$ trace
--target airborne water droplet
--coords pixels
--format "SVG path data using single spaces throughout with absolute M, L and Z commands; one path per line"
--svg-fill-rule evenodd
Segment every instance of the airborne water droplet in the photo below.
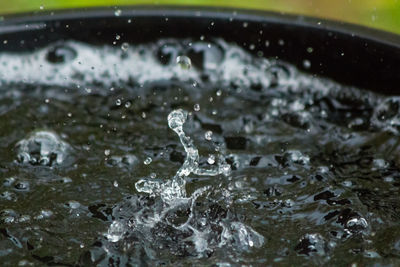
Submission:
M 207 131 L 205 134 L 205 139 L 210 141 L 211 139 L 212 141 L 212 136 L 213 132 L 211 131 Z
M 152 162 L 152 158 L 148 157 L 144 160 L 144 164 L 147 165 L 148 165 Z
M 308 60 L 304 60 L 303 63 L 303 67 L 307 69 L 309 69 L 311 66 L 311 62 Z
M 123 51 L 127 51 L 129 47 L 129 44 L 126 42 L 125 42 L 121 44 L 121 48 Z
M 207 160 L 207 163 L 211 165 L 215 163 L 215 156 L 214 155 L 210 155 Z
M 122 14 L 122 11 L 119 9 L 118 9 L 116 10 L 115 10 L 114 14 L 117 18 L 118 17 Z
M 179 56 L 176 58 L 176 62 L 180 67 L 180 68 L 185 70 L 190 69 L 192 65 L 191 60 L 189 57 L 185 56 Z

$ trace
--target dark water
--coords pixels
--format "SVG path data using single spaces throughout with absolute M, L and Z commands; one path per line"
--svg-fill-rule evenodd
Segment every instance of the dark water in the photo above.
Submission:
M 251 55 L 236 46 L 222 41 L 161 40 L 150 44 L 95 47 L 74 42 L 59 43 L 33 53 L 0 55 L 0 178 L 0 263 L 5 266 L 107 266 L 204 265 L 229 266 L 304 265 L 368 266 L 381 265 L 396 266 L 400 264 L 400 156 L 400 97 L 386 97 L 303 74 L 287 63 Z M 172 180 L 185 161 L 186 153 L 177 135 L 168 126 L 167 115 L 176 108 L 190 111 L 183 129 L 185 134 L 191 137 L 200 155 L 199 168 L 206 169 L 230 164 L 230 171 L 215 176 L 190 174 L 185 178 L 184 196 L 167 200 L 161 197 L 166 188 L 154 193 L 138 192 L 135 185 L 141 179 L 162 185 Z

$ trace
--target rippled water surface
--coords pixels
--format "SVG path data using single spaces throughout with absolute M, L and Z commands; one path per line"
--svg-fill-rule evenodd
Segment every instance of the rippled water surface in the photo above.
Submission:
M 400 97 L 388 97 L 340 85 L 328 80 L 304 74 L 289 64 L 274 59 L 268 60 L 220 40 L 203 41 L 166 39 L 142 45 L 93 46 L 72 41 L 56 44 L 30 53 L 0 54 L 0 261 L 7 266 L 93 266 L 212 265 L 216 266 L 317 265 L 349 265 L 360 266 L 382 264 L 395 266 L 400 264 L 400 153 Z M 305 60 L 305 67 L 313 63 Z

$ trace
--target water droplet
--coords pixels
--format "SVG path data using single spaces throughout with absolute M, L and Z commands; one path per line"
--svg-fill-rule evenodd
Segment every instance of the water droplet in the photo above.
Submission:
M 176 63 L 181 67 L 179 68 L 186 70 L 191 68 L 192 62 L 191 64 L 191 59 L 189 57 L 185 56 L 178 56 L 176 59 Z
M 128 50 L 129 46 L 130 45 L 126 42 L 125 42 L 121 44 L 121 49 L 126 52 Z
M 128 100 L 125 104 L 125 107 L 128 108 L 131 106 L 131 102 L 129 101 Z
M 148 165 L 152 162 L 152 158 L 148 157 L 144 160 L 144 164 L 147 165 Z
M 213 132 L 211 131 L 207 131 L 205 134 L 205 139 L 211 141 L 209 140 L 213 140 L 212 139 Z
M 123 12 L 119 9 L 118 9 L 114 11 L 114 15 L 117 17 L 119 17 L 122 13 Z
M 119 106 L 123 103 L 122 102 L 121 99 L 117 99 L 116 101 L 116 105 Z
M 117 188 L 119 185 L 117 181 L 116 180 L 113 182 L 113 186 Z
M 121 36 L 117 34 L 115 37 L 116 40 L 120 40 Z
M 311 66 L 311 62 L 308 60 L 303 60 L 303 66 L 305 69 L 309 69 Z
M 199 110 L 200 112 L 200 105 L 199 104 L 195 104 L 194 107 L 194 111 L 198 112 Z
M 109 149 L 105 149 L 107 150 L 104 150 L 104 154 L 107 156 L 111 155 L 110 154 L 110 150 Z
M 207 158 L 207 163 L 211 165 L 213 165 L 215 162 L 215 156 L 213 155 L 209 155 L 208 160 Z

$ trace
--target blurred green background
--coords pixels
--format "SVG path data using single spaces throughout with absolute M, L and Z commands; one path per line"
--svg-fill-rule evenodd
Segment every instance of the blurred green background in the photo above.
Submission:
M 171 4 L 186 5 L 219 6 L 265 10 L 270 10 L 315 16 L 360 24 L 393 32 L 400 33 L 400 0 L 161 0 L 157 1 L 139 0 L 0 0 L 0 14 L 4 14 L 45 10 L 50 10 L 77 7 L 112 6 L 145 4 L 156 5 Z

